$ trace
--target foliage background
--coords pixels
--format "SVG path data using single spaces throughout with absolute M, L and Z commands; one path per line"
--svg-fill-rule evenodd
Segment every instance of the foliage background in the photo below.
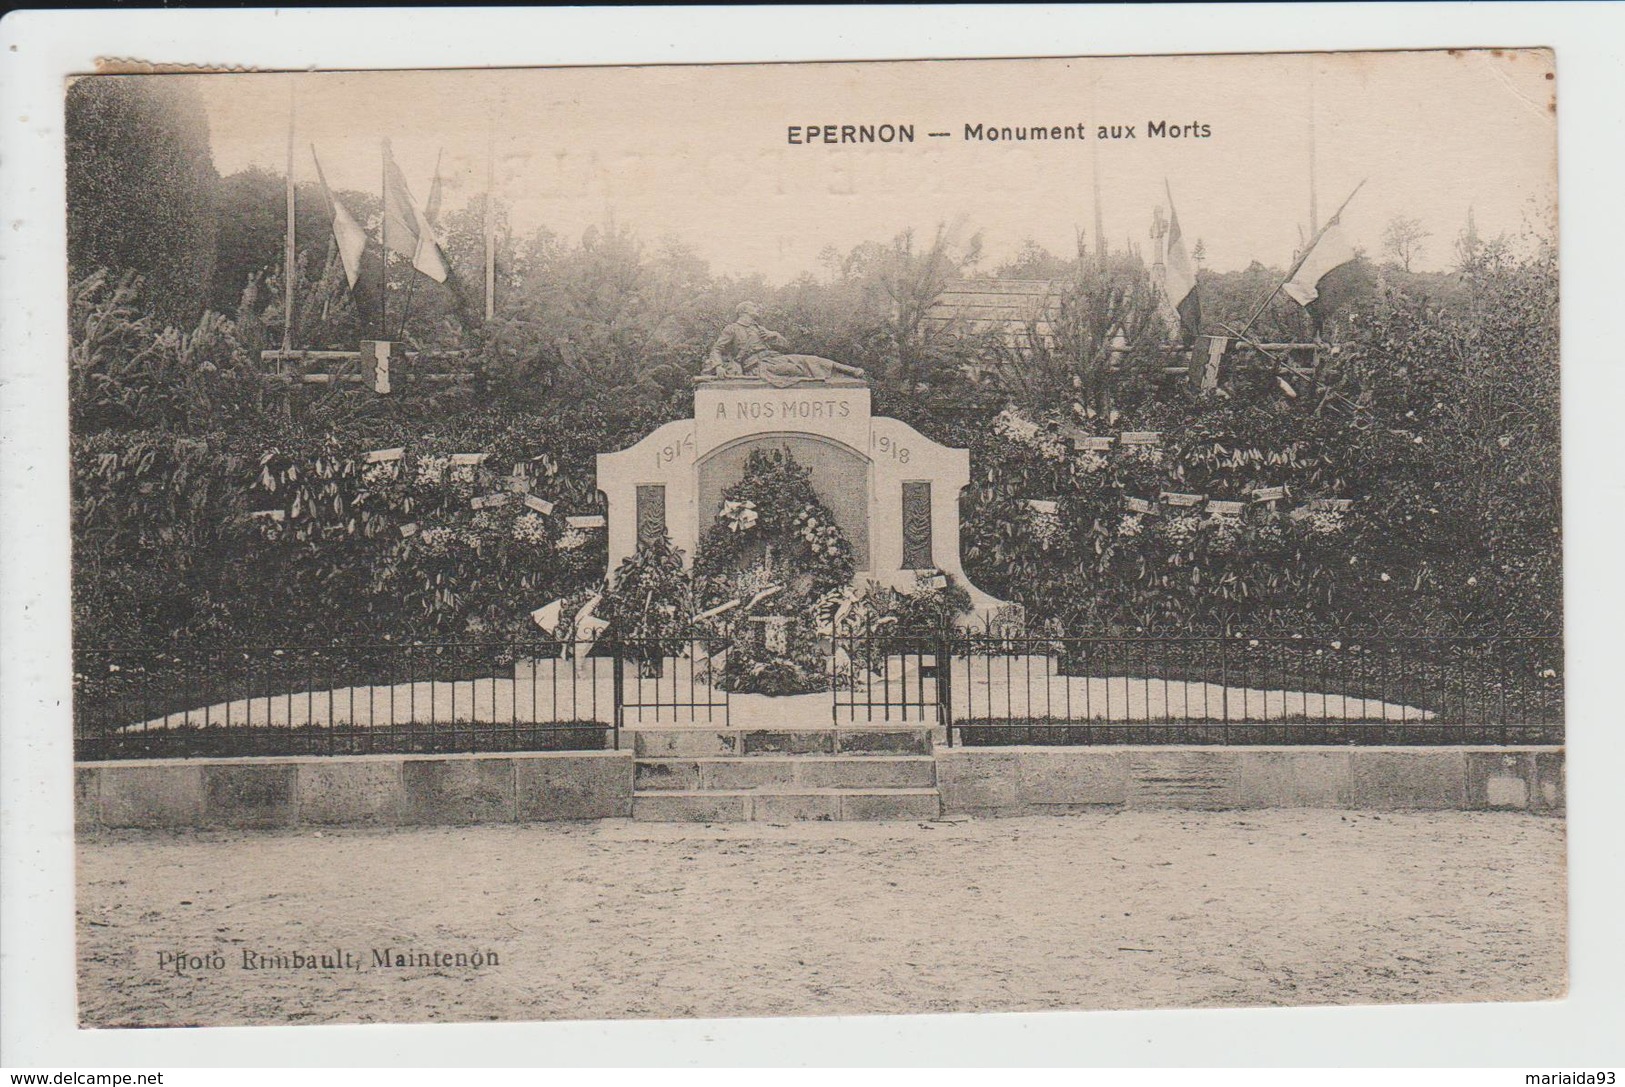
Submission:
M 417 282 L 406 340 L 469 350 L 479 374 L 471 386 L 397 397 L 284 384 L 258 361 L 291 319 L 300 346 L 348 346 L 374 330 L 381 295 L 398 321 L 411 270 L 369 253 L 356 292 L 346 291 L 314 193 L 302 190 L 296 313 L 282 314 L 281 183 L 269 174 L 214 175 L 202 111 L 182 91 L 134 81 L 82 80 L 68 94 L 72 356 L 70 360 L 76 632 L 82 643 L 131 645 L 494 637 L 531 633 L 527 613 L 554 598 L 582 599 L 604 576 L 603 536 L 569 530 L 565 516 L 600 511 L 590 459 L 689 412 L 689 378 L 738 302 L 753 298 L 796 348 L 866 368 L 877 410 L 972 453 L 973 483 L 961 499 L 966 572 L 982 589 L 1026 604 L 1035 620 L 1072 633 L 1347 631 L 1556 634 L 1562 621 L 1556 253 L 1544 239 L 1457 239 L 1457 268 L 1425 275 L 1365 256 L 1334 273 L 1313 312 L 1279 300 L 1255 328 L 1269 339 L 1320 334 L 1340 344 L 1315 395 L 1239 366 L 1207 397 L 1164 375 L 1148 270 L 1134 253 L 1058 257 L 1032 245 L 1005 265 L 986 267 L 977 242 L 908 234 L 825 255 L 824 268 L 784 285 L 717 275 L 678 242 L 641 239 L 611 222 L 575 238 L 515 235 L 498 207 L 496 319 L 478 320 L 483 208 L 476 200 L 439 224 L 455 274 L 446 286 Z M 972 336 L 925 319 L 948 279 L 978 275 L 1051 279 L 1063 309 L 1056 335 Z M 1287 502 L 1249 504 L 1240 524 L 1129 517 L 1123 499 L 1176 491 L 1239 500 L 1268 485 L 1291 488 Z M 1207 331 L 1242 321 L 1282 270 L 1258 264 L 1235 273 L 1200 273 Z M 503 491 L 516 463 L 555 512 L 469 508 L 472 495 Z M 1081 453 L 1070 435 L 1160 431 L 1157 452 Z M 439 459 L 462 451 L 490 454 L 470 479 L 435 471 Z M 1307 499 L 1352 498 L 1341 518 L 1291 516 Z M 394 446 L 407 451 L 388 479 L 363 454 Z M 376 196 L 340 194 L 363 221 L 377 220 Z M 1055 516 L 1035 513 L 1031 500 L 1056 502 Z M 166 140 L 130 140 L 135 128 Z

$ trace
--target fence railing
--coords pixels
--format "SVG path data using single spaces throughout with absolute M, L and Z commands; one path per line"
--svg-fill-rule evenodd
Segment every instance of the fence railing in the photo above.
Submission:
M 730 722 L 730 698 L 721 683 L 728 645 L 726 636 L 694 633 L 683 636 L 612 644 L 606 648 L 621 662 L 614 672 L 613 700 L 616 730 L 627 725 L 660 724 L 715 724 L 726 728 Z
M 954 651 L 952 726 L 947 740 L 976 744 L 1088 744 L 1111 743 L 1260 744 L 1562 743 L 1563 732 L 1563 659 L 1559 637 L 1111 637 L 1045 638 L 960 635 Z
M 932 636 L 842 636 L 832 639 L 829 671 L 833 723 L 922 723 L 948 726 L 947 708 L 953 704 L 951 660 L 963 644 L 952 634 Z
M 169 649 L 76 649 L 74 655 L 76 758 L 91 759 L 199 756 L 408 753 L 575 749 L 619 746 L 614 692 L 618 658 L 612 645 L 535 642 L 236 647 Z
M 828 694 L 833 723 L 927 723 L 941 728 L 948 744 L 1554 744 L 1563 742 L 1563 661 L 1561 638 L 1022 637 L 951 632 L 840 637 L 831 642 Z M 76 758 L 419 753 L 618 748 L 623 726 L 732 724 L 723 677 L 728 646 L 725 635 L 694 635 L 646 643 L 533 641 L 161 649 L 79 649 L 74 652 Z

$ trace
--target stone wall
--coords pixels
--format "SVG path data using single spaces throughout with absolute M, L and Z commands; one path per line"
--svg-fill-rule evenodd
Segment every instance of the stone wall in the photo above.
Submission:
M 1561 815 L 1565 805 L 1564 751 L 1556 747 L 1496 748 L 1386 747 L 1344 748 L 1282 747 L 1037 747 L 937 748 L 937 777 L 945 813 L 992 817 L 1057 813 L 1097 809 L 1182 809 L 1331 808 L 1357 810 L 1518 810 Z
M 634 759 L 631 751 L 464 755 L 142 760 L 76 763 L 75 810 L 79 827 L 140 827 L 161 828 L 433 825 L 594 819 L 631 816 Z
M 1099 810 L 1240 810 L 1266 808 L 1319 808 L 1361 810 L 1505 810 L 1562 815 L 1565 809 L 1565 754 L 1562 748 L 1322 747 L 1030 747 L 944 748 L 938 742 L 935 773 L 944 813 L 997 817 Z M 634 751 L 621 751 L 456 755 L 146 760 L 78 763 L 75 768 L 75 816 L 80 828 L 241 828 L 444 825 L 630 818 L 634 783 Z

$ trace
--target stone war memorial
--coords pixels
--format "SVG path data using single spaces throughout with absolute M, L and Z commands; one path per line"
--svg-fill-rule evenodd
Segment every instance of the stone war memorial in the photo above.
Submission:
M 961 566 L 959 496 L 969 481 L 969 451 L 936 443 L 902 421 L 872 414 L 870 389 L 860 370 L 814 356 L 778 354 L 768 344 L 782 338 L 754 323 L 754 306 L 742 305 L 742 320 L 725 329 L 695 385 L 693 418 L 663 425 L 629 448 L 597 456 L 597 483 L 608 504 L 608 569 L 611 574 L 644 543 L 666 536 L 691 563 L 705 530 L 719 512 L 725 490 L 741 479 L 753 451 L 785 452 L 810 471 L 813 488 L 852 545 L 855 585 L 870 583 L 907 591 L 922 573 L 941 572 L 964 586 L 972 600 L 971 619 L 982 625 L 1020 611 L 971 585 Z

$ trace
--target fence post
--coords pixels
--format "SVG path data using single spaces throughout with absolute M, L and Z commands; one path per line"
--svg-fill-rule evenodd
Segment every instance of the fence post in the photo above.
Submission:
M 837 659 L 841 647 L 838 626 L 832 622 L 831 627 L 831 648 L 828 673 L 830 702 L 831 727 L 837 727 L 839 723 L 839 684 L 840 680 Z
M 936 649 L 937 665 L 937 696 L 939 720 L 944 726 L 947 746 L 951 748 L 953 744 L 952 678 L 953 658 L 953 645 L 952 636 L 945 630 L 940 635 Z
M 624 692 L 623 648 L 619 637 L 612 637 L 611 644 L 613 707 L 612 718 L 612 737 L 613 749 L 618 751 L 620 747 L 625 703 Z
M 1229 689 L 1228 678 L 1227 645 L 1228 639 L 1223 631 L 1219 637 L 1219 654 L 1221 689 L 1221 702 L 1223 718 L 1223 732 L 1225 745 L 1229 745 L 1231 741 L 1228 702 Z

